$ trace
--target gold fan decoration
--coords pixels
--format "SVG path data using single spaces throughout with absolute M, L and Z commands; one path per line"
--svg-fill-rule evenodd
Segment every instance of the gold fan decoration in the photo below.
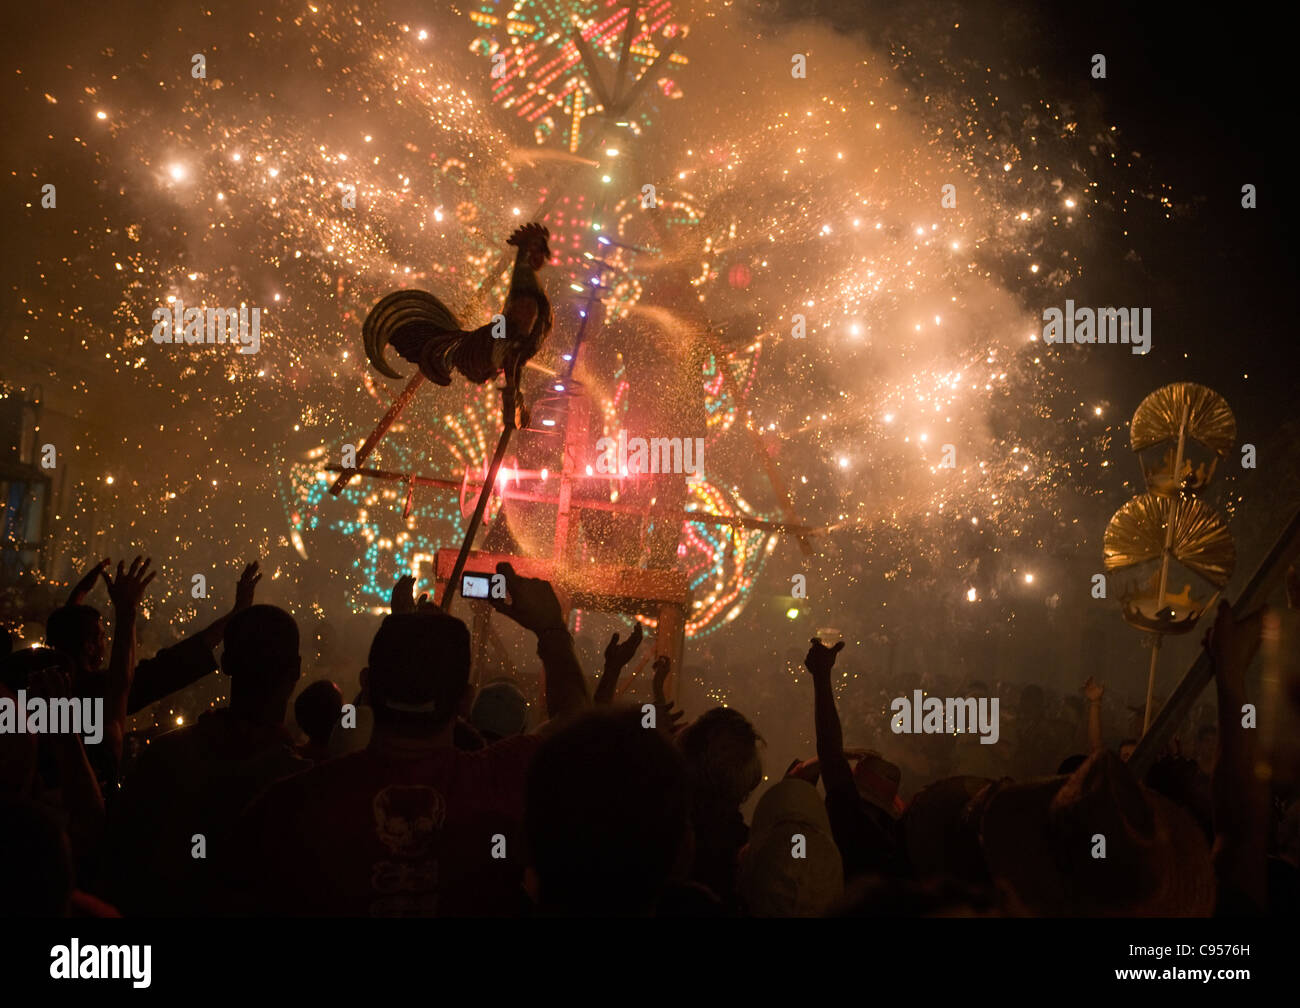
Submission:
M 1146 583 L 1126 589 L 1120 597 L 1124 618 L 1132 627 L 1155 634 L 1149 669 L 1144 731 L 1152 724 L 1155 680 L 1160 645 L 1164 635 L 1188 633 L 1226 585 L 1236 564 L 1232 536 L 1215 511 L 1197 497 L 1212 481 L 1219 460 L 1228 456 L 1236 444 L 1236 423 L 1230 407 L 1219 394 L 1200 384 L 1184 382 L 1167 385 L 1145 397 L 1131 421 L 1130 442 L 1142 465 L 1148 490 L 1122 506 L 1111 519 L 1104 534 L 1104 567 L 1109 573 L 1158 562 Z M 1197 598 L 1190 583 L 1171 585 L 1172 563 L 1211 586 L 1210 598 Z
M 1225 586 L 1235 565 L 1235 550 L 1232 538 L 1219 516 L 1205 503 L 1194 498 L 1179 498 L 1146 493 L 1128 502 L 1112 518 L 1104 535 L 1104 563 L 1107 571 L 1121 570 L 1164 558 L 1168 539 L 1169 558 L 1209 583 L 1217 592 Z M 1193 629 L 1201 614 L 1214 598 L 1202 602 L 1193 597 L 1191 584 L 1184 585 L 1180 595 L 1160 588 L 1161 569 L 1155 571 L 1146 587 L 1123 594 L 1124 618 L 1132 625 L 1147 632 L 1183 634 Z M 1163 565 L 1166 583 L 1168 579 L 1167 565 Z
M 1142 460 L 1148 488 L 1155 494 L 1200 493 L 1212 479 L 1219 460 L 1227 457 L 1235 445 L 1236 429 L 1235 419 L 1226 401 L 1217 393 L 1202 385 L 1185 382 L 1165 386 L 1148 395 L 1139 406 L 1132 419 L 1130 435 L 1131 447 Z M 1190 441 L 1209 451 L 1208 458 L 1193 461 Z M 1165 450 L 1151 465 L 1147 460 L 1148 450 L 1161 447 Z

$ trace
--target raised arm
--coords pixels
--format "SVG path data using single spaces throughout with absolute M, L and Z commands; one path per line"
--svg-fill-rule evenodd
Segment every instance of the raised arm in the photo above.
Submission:
M 604 654 L 604 669 L 593 698 L 593 703 L 599 705 L 612 703 L 621 671 L 634 656 L 643 639 L 643 628 L 640 622 L 636 621 L 633 629 L 626 640 L 620 641 L 617 631 L 612 635 Z
M 670 704 L 666 696 L 666 683 L 671 673 L 672 667 L 671 659 L 664 654 L 655 659 L 653 666 L 653 681 L 652 686 L 654 703 L 659 707 L 668 708 Z
M 235 601 L 231 610 L 212 623 L 200 633 L 208 650 L 213 650 L 221 643 L 226 625 L 234 615 L 252 606 L 254 600 L 256 587 L 262 576 L 260 572 L 258 560 L 246 565 L 236 586 Z
M 811 676 L 814 688 L 814 709 L 818 763 L 829 793 L 834 788 L 854 788 L 851 769 L 843 749 L 842 729 L 836 706 L 830 677 L 837 655 L 845 646 L 842 640 L 832 648 L 826 647 L 815 637 L 805 658 L 805 665 Z
M 492 607 L 537 635 L 538 652 L 543 664 L 545 697 L 548 718 L 553 720 L 577 713 L 589 705 L 585 679 L 574 650 L 572 637 L 567 628 L 559 601 L 550 583 L 541 579 L 520 577 L 509 563 L 502 562 L 497 565 L 497 572 L 505 576 L 508 599 L 490 599 Z
M 653 699 L 658 712 L 657 725 L 670 736 L 675 734 L 684 715 L 683 711 L 675 710 L 666 696 L 665 684 L 672 671 L 672 661 L 668 655 L 660 655 L 653 662 Z
M 145 590 L 157 573 L 148 571 L 151 561 L 137 556 L 127 570 L 119 560 L 115 579 L 102 571 L 114 609 L 114 634 L 108 669 L 107 694 L 105 698 L 105 744 L 109 745 L 116 761 L 120 761 L 128 708 L 128 701 L 136 664 L 136 628 L 139 605 Z
M 390 611 L 394 614 L 401 614 L 415 612 L 422 606 L 429 603 L 428 593 L 422 593 L 417 601 L 414 593 L 415 579 L 413 575 L 405 574 L 398 578 L 390 597 Z
M 101 574 L 106 570 L 111 562 L 109 558 L 104 558 L 95 567 L 88 571 L 76 585 L 71 589 L 66 605 L 73 606 L 83 604 L 85 599 L 99 579 Z
M 203 629 L 161 650 L 151 658 L 141 660 L 136 664 L 128 699 L 128 713 L 133 714 L 152 703 L 189 686 L 218 669 L 213 653 L 221 642 L 225 626 L 234 615 L 252 605 L 256 586 L 261 577 L 257 561 L 246 566 L 236 587 L 235 600 L 231 610 Z

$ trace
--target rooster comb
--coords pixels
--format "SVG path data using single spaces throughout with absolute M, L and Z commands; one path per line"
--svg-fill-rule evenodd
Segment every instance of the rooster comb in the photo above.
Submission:
M 549 231 L 543 224 L 531 222 L 517 228 L 508 239 L 507 244 L 521 248 L 525 248 L 531 245 L 540 244 L 548 259 L 551 255 L 549 247 Z

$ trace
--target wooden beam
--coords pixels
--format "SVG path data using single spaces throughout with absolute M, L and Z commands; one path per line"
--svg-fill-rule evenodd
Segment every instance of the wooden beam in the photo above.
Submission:
M 422 486 L 430 486 L 447 489 L 458 490 L 462 489 L 462 483 L 450 480 L 388 471 L 371 468 L 346 468 L 336 464 L 325 465 L 325 471 L 349 473 L 353 476 L 362 476 L 406 483 Z
M 412 398 L 425 379 L 422 373 L 417 369 L 405 388 L 366 439 L 357 454 L 357 462 L 361 463 L 365 461 Z M 358 470 L 345 470 L 330 488 L 330 494 L 337 497 Z
M 684 521 L 794 534 L 804 536 L 816 534 L 816 530 L 801 524 L 752 518 L 747 516 L 723 516 L 705 512 L 684 510 L 677 512 L 657 512 L 656 517 L 673 514 Z M 351 474 L 400 482 L 458 490 L 462 489 L 462 483 L 443 479 L 365 468 L 345 470 Z M 629 514 L 636 513 L 649 514 L 643 505 L 590 499 L 580 499 L 573 506 L 574 510 L 594 510 Z M 502 488 L 502 500 L 559 505 L 559 498 L 549 495 Z M 330 464 L 325 467 L 327 471 L 343 471 L 341 466 Z

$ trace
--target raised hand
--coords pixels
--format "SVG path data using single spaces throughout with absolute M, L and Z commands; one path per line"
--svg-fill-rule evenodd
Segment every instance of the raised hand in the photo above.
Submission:
M 86 573 L 70 592 L 67 602 L 69 606 L 80 605 L 93 588 L 100 576 L 107 568 L 111 562 L 109 558 L 104 558 L 96 566 Z
M 840 641 L 833 647 L 825 647 L 818 638 L 812 638 L 810 649 L 805 658 L 804 663 L 809 672 L 815 675 L 822 675 L 829 674 L 835 663 L 836 657 L 845 645 L 845 641 Z
M 239 612 L 253 606 L 256 587 L 262 576 L 259 569 L 259 561 L 254 561 L 246 566 L 236 586 L 236 599 L 233 611 Z
M 664 691 L 666 681 L 672 670 L 671 658 L 666 655 L 660 655 L 653 661 L 653 697 L 659 713 L 659 725 L 670 735 L 674 734 L 685 713 L 674 708 L 671 702 L 667 700 Z
M 151 559 L 137 556 L 132 562 L 129 569 L 124 569 L 124 563 L 119 561 L 115 580 L 101 570 L 101 575 L 106 583 L 110 597 L 116 610 L 120 612 L 134 612 L 138 607 L 148 586 L 156 575 L 156 571 L 150 572 Z
M 672 666 L 671 659 L 664 654 L 656 658 L 653 663 L 653 679 L 652 694 L 656 704 L 671 713 L 671 705 L 666 697 L 665 688 L 666 681 L 671 672 Z M 672 718 L 674 725 L 676 718 Z M 676 717 L 681 716 L 680 711 Z
M 1082 690 L 1086 700 L 1090 703 L 1100 703 L 1103 698 L 1105 688 L 1104 684 L 1096 682 L 1094 678 L 1090 676 L 1083 685 Z
M 653 683 L 656 696 L 661 696 L 667 679 L 671 672 L 671 657 L 662 654 L 655 659 L 652 666 L 654 674 Z
M 611 637 L 604 654 L 606 668 L 622 669 L 632 659 L 643 640 L 644 633 L 642 624 L 637 621 L 627 639 L 620 642 L 619 635 L 616 631 Z
M 392 591 L 390 599 L 390 611 L 394 614 L 412 613 L 424 606 L 429 604 L 427 593 L 421 594 L 418 603 L 414 595 L 415 578 L 407 573 L 398 579 Z
M 561 605 L 551 584 L 543 579 L 523 577 L 517 574 L 509 563 L 502 562 L 497 565 L 497 572 L 504 576 L 509 600 L 494 598 L 490 600 L 494 608 L 527 629 L 539 634 L 551 629 L 567 629 Z
M 661 730 L 665 730 L 670 735 L 675 734 L 681 721 L 684 717 L 684 711 L 674 708 L 669 704 L 658 705 L 658 718 L 657 723 Z

